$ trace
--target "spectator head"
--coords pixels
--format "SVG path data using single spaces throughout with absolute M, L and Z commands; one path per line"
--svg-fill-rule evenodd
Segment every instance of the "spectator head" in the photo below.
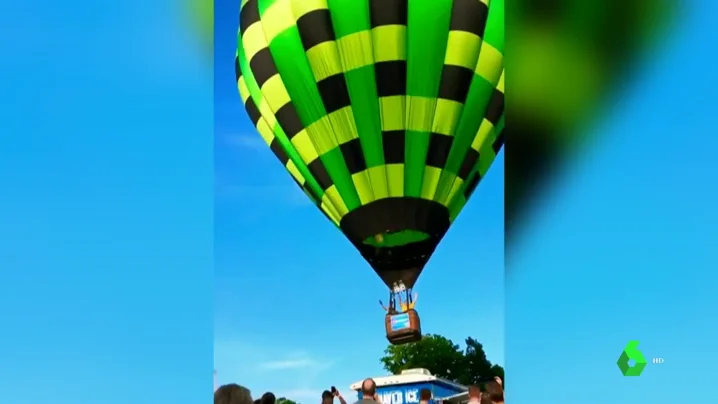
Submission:
M 276 398 L 274 394 L 270 392 L 267 392 L 262 396 L 260 400 L 259 400 L 261 404 L 275 404 L 276 402 Z
M 363 398 L 373 398 L 376 394 L 376 384 L 374 380 L 370 378 L 367 378 L 362 382 L 361 389 L 362 394 Z
M 431 400 L 432 398 L 432 394 L 430 390 L 426 388 L 424 388 L 420 390 L 420 401 L 423 402 L 427 402 Z
M 253 400 L 251 396 L 251 392 L 245 387 L 235 384 L 227 384 L 219 387 L 214 393 L 214 404 L 253 404 Z
M 501 385 L 496 381 L 491 381 L 486 384 L 486 390 L 485 395 L 488 396 L 491 401 L 496 404 L 504 404 L 504 391 Z
M 470 400 L 481 400 L 482 393 L 480 387 L 476 385 L 470 385 L 468 389 L 468 396 Z
M 321 396 L 322 400 L 322 404 L 331 404 L 333 401 L 333 394 L 328 390 L 324 390 L 326 391 L 323 391 Z

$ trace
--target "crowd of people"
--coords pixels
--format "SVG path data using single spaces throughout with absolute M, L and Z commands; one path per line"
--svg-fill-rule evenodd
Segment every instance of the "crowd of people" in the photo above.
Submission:
M 237 384 L 225 384 L 214 391 L 214 404 L 280 404 L 274 394 L 270 392 L 265 393 L 258 399 L 253 399 L 251 391 L 247 388 Z M 468 387 L 468 404 L 504 404 L 504 393 L 502 380 L 498 377 L 483 385 L 483 389 L 479 386 L 473 385 Z M 373 379 L 369 378 L 363 381 L 361 386 L 362 398 L 354 404 L 382 404 L 378 394 L 376 384 Z M 321 404 L 333 404 L 335 398 L 339 400 L 340 404 L 348 404 L 338 390 L 333 387 L 331 391 L 327 390 L 321 394 Z M 433 398 L 430 389 L 422 389 L 419 394 L 420 398 L 420 404 L 431 404 Z

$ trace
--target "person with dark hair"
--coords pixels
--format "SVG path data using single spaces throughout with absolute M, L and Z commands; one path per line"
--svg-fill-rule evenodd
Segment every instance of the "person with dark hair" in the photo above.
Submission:
M 481 401 L 482 397 L 482 393 L 480 387 L 476 385 L 471 385 L 468 389 L 468 397 L 469 399 L 468 404 L 477 404 L 481 403 L 483 404 Z
M 276 402 L 276 398 L 274 394 L 270 392 L 267 392 L 262 396 L 260 400 L 260 404 L 275 404 Z
M 501 384 L 497 380 L 493 380 L 486 384 L 486 390 L 484 394 L 486 396 L 490 399 L 491 403 L 496 404 L 504 404 L 504 391 Z
M 339 404 L 347 404 L 347 402 L 339 391 L 336 387 L 332 386 L 332 391 L 324 390 L 322 393 L 322 404 L 332 404 L 334 401 L 334 397 L 339 398 Z
M 356 404 L 381 404 L 378 395 L 376 391 L 376 384 L 374 380 L 370 378 L 366 378 L 362 383 L 361 388 L 362 399 L 357 401 Z
M 253 404 L 253 401 L 250 390 L 243 386 L 236 384 L 227 384 L 219 387 L 214 393 L 214 404 Z
M 335 397 L 339 399 L 340 403 L 341 404 L 347 404 L 345 400 L 339 391 L 333 386 L 332 385 L 331 390 L 332 391 L 326 390 L 322 393 L 322 404 L 333 404 L 333 400 Z
M 422 388 L 419 393 L 419 396 L 420 404 L 429 404 L 429 403 L 432 399 L 432 391 L 426 388 Z

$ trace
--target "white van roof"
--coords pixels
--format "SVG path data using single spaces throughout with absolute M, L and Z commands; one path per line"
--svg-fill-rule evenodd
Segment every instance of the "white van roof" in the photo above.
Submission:
M 402 371 L 400 375 L 394 375 L 375 377 L 373 378 L 376 383 L 377 387 L 383 387 L 395 385 L 400 385 L 413 383 L 436 382 L 448 385 L 459 390 L 466 390 L 467 387 L 457 383 L 441 378 L 434 376 L 426 369 L 410 369 Z M 350 389 L 354 391 L 360 391 L 363 380 L 350 385 Z

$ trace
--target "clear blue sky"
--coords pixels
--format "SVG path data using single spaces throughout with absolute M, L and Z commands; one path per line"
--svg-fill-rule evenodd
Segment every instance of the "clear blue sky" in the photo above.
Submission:
M 239 1 L 219 0 L 215 3 L 215 106 L 216 128 L 215 161 L 217 181 L 215 212 L 216 364 L 220 383 L 234 381 L 247 385 L 259 395 L 268 390 L 307 403 L 317 401 L 322 391 L 332 385 L 347 391 L 349 384 L 366 377 L 386 374 L 379 361 L 387 344 L 384 334 L 384 313 L 378 303 L 379 298 L 386 302 L 386 287 L 338 230 L 331 225 L 296 186 L 289 175 L 264 144 L 244 112 L 235 84 L 234 61 Z M 484 344 L 490 361 L 504 362 L 503 302 L 503 158 L 502 153 L 422 275 L 416 288 L 424 332 L 442 334 L 459 343 L 471 335 Z
M 226 379 L 233 370 L 241 380 L 260 392 L 270 380 L 273 388 L 325 388 L 326 381 L 343 385 L 379 369 L 373 340 L 357 338 L 359 332 L 374 333 L 376 296 L 382 288 L 369 270 L 358 270 L 356 284 L 366 284 L 366 291 L 306 273 L 322 292 L 274 291 L 265 295 L 287 297 L 287 310 L 301 311 L 318 298 L 331 307 L 302 323 L 310 332 L 328 336 L 322 353 L 306 347 L 307 330 L 262 332 L 255 317 L 273 308 L 246 299 L 257 285 L 243 279 L 251 262 L 218 257 L 217 274 L 235 278 L 236 291 L 213 289 L 213 108 L 210 63 L 202 65 L 175 2 L 126 1 L 109 4 L 36 1 L 3 3 L 0 24 L 5 102 L 0 111 L 0 360 L 0 403 L 195 404 L 208 399 L 212 381 L 214 332 L 243 337 L 256 346 L 227 339 Z M 578 162 L 529 232 L 513 278 L 506 281 L 505 357 L 512 400 L 541 404 L 652 403 L 677 399 L 704 404 L 714 396 L 718 306 L 715 295 L 717 251 L 715 99 L 718 44 L 712 41 L 718 4 L 704 0 L 689 10 L 676 38 L 621 104 L 625 109 L 612 113 L 596 130 L 604 139 Z M 469 208 L 420 283 L 422 316 L 455 339 L 469 333 L 486 342 L 491 356 L 500 356 L 501 340 L 490 343 L 473 313 L 451 326 L 442 323 L 430 306 L 457 295 L 457 317 L 466 301 L 477 301 L 466 288 L 454 288 L 441 272 L 453 245 L 465 252 L 456 236 L 478 217 Z M 622 378 L 613 363 L 627 339 L 640 339 L 646 356 L 664 356 L 666 364 L 648 367 L 641 378 Z M 311 364 L 309 372 L 240 374 L 246 360 L 258 363 L 288 359 Z M 250 229 L 251 217 L 236 216 L 236 227 L 257 235 L 236 249 L 258 255 L 270 246 L 258 216 Z M 501 183 L 492 176 L 471 204 L 492 203 Z M 282 218 L 323 223 L 310 208 L 297 205 Z M 338 248 L 347 248 L 329 225 L 319 226 L 314 237 L 334 238 Z M 241 167 L 226 170 L 227 204 Z M 298 270 L 285 260 L 251 268 L 255 274 L 270 266 Z M 268 189 L 299 203 L 279 181 L 276 188 Z M 316 259 L 313 271 L 327 270 L 328 263 Z M 358 260 L 334 271 L 362 267 Z M 495 222 L 489 221 L 481 234 L 491 234 Z M 474 244 L 490 249 L 491 237 Z M 349 306 L 368 307 L 366 311 L 342 310 Z M 327 376 L 345 371 L 347 380 Z M 564 396 L 551 395 L 558 384 Z M 331 310 L 346 314 L 332 318 Z M 366 357 L 352 359 L 366 349 Z
M 159 404 L 196 404 L 208 400 L 212 387 L 212 115 L 211 62 L 201 60 L 194 33 L 190 32 L 184 12 L 175 1 L 72 2 L 34 1 L 3 2 L 0 8 L 0 39 L 2 103 L 0 110 L 0 368 L 0 402 L 16 404 Z

